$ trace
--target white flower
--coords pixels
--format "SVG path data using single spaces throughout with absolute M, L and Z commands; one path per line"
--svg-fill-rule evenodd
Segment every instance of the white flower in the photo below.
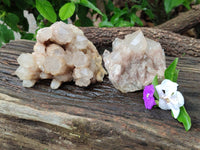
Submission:
M 184 105 L 184 97 L 182 95 L 177 89 L 178 84 L 174 82 L 170 81 L 172 80 L 164 79 L 161 84 L 156 86 L 156 89 L 158 93 L 159 97 L 159 107 L 164 110 L 169 110 L 171 109 L 174 115 L 175 120 L 178 116 L 180 112 L 180 107 Z

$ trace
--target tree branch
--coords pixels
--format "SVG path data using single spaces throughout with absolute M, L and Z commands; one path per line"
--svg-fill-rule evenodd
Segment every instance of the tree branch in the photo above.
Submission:
M 155 27 L 156 28 L 157 28 L 170 31 L 177 33 L 182 33 L 194 27 L 199 23 L 200 23 L 200 5 L 197 5 L 195 6 L 190 10 L 186 12 L 181 13 L 176 17 L 162 24 Z

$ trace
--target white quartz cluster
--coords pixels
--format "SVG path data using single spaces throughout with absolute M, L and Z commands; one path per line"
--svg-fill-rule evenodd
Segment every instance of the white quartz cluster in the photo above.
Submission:
M 158 74 L 158 78 L 162 78 L 164 76 L 164 72 L 166 68 L 165 57 L 164 51 L 161 47 L 160 43 L 144 37 L 144 36 L 141 30 L 139 30 L 131 34 L 126 35 L 124 40 L 116 38 L 112 44 L 112 52 L 105 50 L 103 57 L 104 63 L 109 75 L 109 78 L 115 88 L 119 89 L 123 93 L 136 91 L 141 89 L 145 86 L 151 83 L 154 77 Z
M 66 24 L 62 22 L 57 22 L 50 26 L 40 29 L 37 34 L 37 42 L 34 47 L 34 51 L 32 54 L 28 53 L 24 53 L 19 56 L 17 60 L 20 65 L 15 73 L 23 82 L 23 87 L 31 87 L 40 79 L 53 79 L 51 83 L 51 89 L 57 89 L 64 82 L 75 80 L 75 84 L 79 86 L 87 86 L 91 83 L 95 83 L 97 81 L 103 81 L 103 78 L 106 72 L 102 66 L 102 58 L 99 54 L 95 46 L 86 38 L 81 30 L 74 26 L 70 24 Z

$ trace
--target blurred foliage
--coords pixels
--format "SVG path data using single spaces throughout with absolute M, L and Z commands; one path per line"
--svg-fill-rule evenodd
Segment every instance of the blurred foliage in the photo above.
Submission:
M 148 4 L 146 0 L 143 0 L 138 3 L 136 3 L 131 7 L 129 7 L 127 3 L 125 3 L 125 7 L 123 9 L 117 8 L 114 6 L 111 0 L 108 0 L 107 4 L 104 0 L 106 10 L 106 14 L 103 15 L 102 22 L 98 25 L 101 27 L 128 27 L 133 26 L 136 24 L 140 26 L 143 26 L 143 24 L 141 20 L 136 14 L 137 11 L 142 10 L 152 19 L 154 18 L 154 16 L 151 10 L 147 8 L 148 6 Z
M 14 39 L 13 31 L 20 33 L 22 39 L 27 39 L 34 40 L 36 34 L 28 33 L 29 24 L 23 13 L 26 9 L 28 12 L 33 14 L 36 19 L 38 29 L 49 26 L 53 23 L 61 20 L 68 24 L 69 18 L 70 21 L 77 26 L 93 26 L 97 18 L 101 18 L 100 19 L 99 27 L 118 27 L 139 26 L 143 26 L 142 18 L 148 18 L 148 20 L 156 25 L 161 23 L 173 17 L 175 13 L 177 7 L 181 5 L 186 9 L 190 9 L 191 3 L 199 3 L 199 0 L 195 1 L 191 0 L 127 0 L 123 1 L 124 5 L 123 8 L 118 7 L 114 4 L 113 0 L 100 0 L 102 1 L 94 0 L 0 0 L 0 19 L 2 22 L 0 25 L 0 48 L 3 43 L 6 43 Z M 103 9 L 97 7 L 97 1 L 103 3 L 104 11 L 99 11 Z

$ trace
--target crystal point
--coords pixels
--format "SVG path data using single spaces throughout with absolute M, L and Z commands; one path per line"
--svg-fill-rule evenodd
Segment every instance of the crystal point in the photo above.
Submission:
M 31 54 L 21 54 L 17 60 L 20 66 L 15 73 L 23 82 L 23 86 L 28 87 L 33 87 L 37 80 L 42 79 L 53 79 L 50 86 L 53 89 L 57 89 L 64 82 L 74 81 L 76 85 L 81 86 L 86 86 L 97 81 L 102 82 L 103 78 L 106 73 L 102 65 L 102 58 L 99 54 L 96 48 L 84 35 L 82 31 L 78 28 L 70 24 L 66 24 L 62 22 L 57 22 L 49 27 L 44 28 L 39 30 L 37 36 L 37 42 L 34 47 L 34 52 Z
M 151 83 L 156 74 L 159 78 L 163 78 L 166 67 L 165 60 L 165 55 L 163 50 L 161 47 L 160 43 L 144 37 L 144 36 L 141 30 L 139 30 L 131 34 L 126 35 L 124 40 L 116 38 L 112 44 L 112 48 L 113 46 L 112 52 L 105 50 L 103 56 L 104 63 L 109 75 L 110 80 L 117 89 L 124 93 L 128 92 L 132 92 L 143 89 L 147 85 Z

